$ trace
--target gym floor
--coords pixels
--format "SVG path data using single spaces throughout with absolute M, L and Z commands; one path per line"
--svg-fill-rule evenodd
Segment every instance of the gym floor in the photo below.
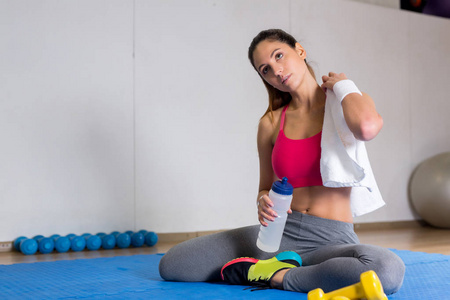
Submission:
M 415 222 L 408 222 L 404 223 L 378 224 L 370 224 L 355 225 L 355 230 L 360 239 L 361 243 L 371 244 L 389 248 L 450 255 L 450 229 L 440 229 L 431 227 Z M 28 263 L 46 261 L 66 260 L 130 255 L 163 253 L 175 245 L 181 240 L 191 238 L 206 233 L 197 233 L 195 234 L 173 234 L 160 235 L 160 241 L 153 247 L 132 248 L 107 250 L 72 252 L 65 253 L 39 254 L 31 255 L 27 256 L 17 252 L 4 252 L 0 253 L 0 264 L 6 265 L 20 263 Z

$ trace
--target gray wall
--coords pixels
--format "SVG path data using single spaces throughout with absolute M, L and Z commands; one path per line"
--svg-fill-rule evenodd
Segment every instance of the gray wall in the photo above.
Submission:
M 407 199 L 407 183 L 412 170 L 425 158 L 450 149 L 447 87 L 449 80 L 450 20 L 348 1 L 335 0 L 155 1 L 132 0 L 30 1 L 0 0 L 0 77 L 0 126 L 2 167 L 0 171 L 0 241 L 9 241 L 20 235 L 80 233 L 144 228 L 160 232 L 187 232 L 230 228 L 257 223 L 255 205 L 258 182 L 258 162 L 256 144 L 256 132 L 259 118 L 267 106 L 267 97 L 262 83 L 247 61 L 246 52 L 251 39 L 262 29 L 278 27 L 293 33 L 304 46 L 319 76 L 330 71 L 344 72 L 373 97 L 385 121 L 384 128 L 378 137 L 367 145 L 379 187 L 388 205 L 374 213 L 358 218 L 356 222 L 378 222 L 416 219 Z

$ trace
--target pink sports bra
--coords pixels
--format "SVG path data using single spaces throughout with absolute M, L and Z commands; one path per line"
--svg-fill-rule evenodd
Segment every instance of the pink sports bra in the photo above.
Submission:
M 322 131 L 315 135 L 308 138 L 297 140 L 290 139 L 286 137 L 283 130 L 286 111 L 289 105 L 289 104 L 285 106 L 282 112 L 280 124 L 280 130 L 272 152 L 272 166 L 274 171 L 278 178 L 287 177 L 289 182 L 294 188 L 312 186 L 323 186 L 320 170 L 321 146 L 321 141 Z

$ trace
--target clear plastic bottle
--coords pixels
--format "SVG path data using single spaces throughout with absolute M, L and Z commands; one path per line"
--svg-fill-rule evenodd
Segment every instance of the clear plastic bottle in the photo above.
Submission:
M 287 217 L 287 211 L 289 210 L 292 200 L 293 188 L 286 177 L 281 180 L 273 183 L 272 188 L 269 192 L 269 197 L 273 203 L 272 209 L 277 213 L 278 217 L 272 222 L 267 220 L 268 226 L 266 227 L 261 225 L 257 241 L 258 248 L 266 252 L 275 252 L 279 250 L 280 245 Z

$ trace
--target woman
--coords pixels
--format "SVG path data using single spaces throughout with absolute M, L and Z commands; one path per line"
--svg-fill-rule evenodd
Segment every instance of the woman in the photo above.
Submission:
M 327 93 L 346 85 L 347 89 L 341 100 L 342 113 L 348 130 L 359 141 L 367 141 L 375 138 L 383 126 L 383 120 L 377 112 L 373 100 L 366 94 L 361 93 L 343 74 L 330 73 L 322 77 L 323 85 L 319 86 L 306 60 L 306 51 L 293 37 L 283 31 L 274 29 L 261 32 L 253 40 L 249 49 L 250 62 L 261 77 L 269 93 L 269 108 L 259 123 L 257 140 L 260 163 L 260 181 L 257 202 L 259 223 L 265 226 L 276 217 L 268 193 L 275 178 L 287 177 L 294 188 L 293 198 L 280 248 L 277 253 L 265 253 L 255 246 L 260 225 L 246 227 L 194 239 L 175 246 L 161 259 L 160 274 L 165 280 L 186 281 L 212 281 L 222 279 L 233 284 L 255 285 L 263 283 L 269 287 L 302 292 L 306 292 L 320 287 L 326 292 L 359 282 L 360 274 L 368 270 L 374 270 L 380 279 L 387 294 L 395 293 L 402 284 L 405 267 L 400 258 L 390 251 L 380 247 L 359 244 L 359 240 L 353 230 L 352 217 L 355 213 L 352 196 L 353 186 L 324 187 L 321 171 L 321 147 L 327 97 Z

